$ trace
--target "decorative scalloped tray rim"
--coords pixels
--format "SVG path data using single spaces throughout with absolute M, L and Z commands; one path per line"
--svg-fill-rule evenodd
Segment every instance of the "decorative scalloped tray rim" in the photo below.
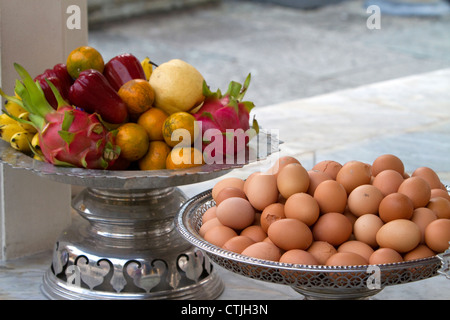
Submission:
M 113 170 L 87 169 L 57 166 L 37 160 L 23 153 L 12 148 L 6 141 L 0 140 L 0 162 L 6 164 L 15 169 L 22 169 L 30 171 L 38 175 L 56 181 L 76 185 L 81 185 L 99 188 L 128 188 L 132 189 L 153 188 L 184 185 L 209 180 L 224 174 L 234 169 L 240 168 L 253 162 L 265 160 L 270 155 L 279 151 L 279 144 L 283 143 L 273 134 L 261 129 L 258 137 L 266 141 L 270 142 L 270 149 L 263 149 L 268 151 L 267 154 L 262 154 L 256 153 L 256 158 L 244 163 L 231 163 L 204 165 L 185 169 L 169 170 Z

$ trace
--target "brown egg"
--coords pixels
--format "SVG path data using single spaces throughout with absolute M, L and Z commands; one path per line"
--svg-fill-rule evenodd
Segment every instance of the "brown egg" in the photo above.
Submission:
M 403 262 L 403 257 L 396 251 L 390 248 L 380 248 L 376 250 L 375 250 L 369 259 L 369 264 L 373 265 L 376 264 L 381 264 L 396 263 Z
M 254 172 L 248 176 L 246 180 L 244 181 L 244 185 L 243 190 L 246 195 L 248 192 L 248 186 L 250 182 L 254 176 L 259 175 L 262 173 L 258 171 L 256 172 Z
M 413 173 L 412 172 L 411 177 L 415 177 L 417 176 L 423 178 L 429 185 L 431 189 L 437 188 L 441 188 L 441 183 L 440 179 L 437 174 L 434 170 L 428 167 L 420 167 L 416 169 L 415 169 Z
M 285 204 L 286 200 L 280 193 L 278 200 L 278 203 Z
M 329 243 L 325 241 L 313 241 L 313 242 L 307 251 L 313 255 L 316 259 L 320 265 L 324 265 L 328 259 L 330 257 L 334 254 L 338 252 L 337 251 L 335 247 Z
M 256 242 L 260 242 L 264 240 L 267 236 L 267 233 L 263 230 L 261 226 L 255 225 L 251 225 L 241 231 L 240 234 L 241 236 L 245 236 L 255 241 Z
M 214 188 L 213 186 L 212 193 L 214 199 L 219 193 L 222 189 L 230 187 L 237 188 L 243 190 L 244 185 L 246 181 L 242 179 L 237 177 L 227 177 L 215 183 Z
M 353 226 L 356 221 L 358 217 L 356 216 L 348 210 L 348 206 L 344 211 L 343 215 L 351 222 L 352 226 Z
M 232 187 L 239 188 L 243 190 L 244 184 L 244 180 L 236 177 L 229 177 L 223 179 L 216 183 L 212 189 L 212 196 L 215 201 L 216 199 L 218 194 L 223 188 L 228 187 Z
M 216 205 L 218 205 L 224 200 L 228 198 L 235 197 L 239 197 L 245 199 L 247 199 L 245 193 L 242 189 L 234 187 L 225 187 L 217 194 L 215 202 L 216 202 Z
M 439 253 L 443 252 L 449 248 L 450 236 L 450 219 L 438 219 L 433 221 L 426 227 L 425 232 L 425 244 L 432 250 Z
M 348 218 L 346 218 L 343 214 L 334 212 L 329 212 L 319 217 L 319 218 L 312 228 L 314 240 L 322 241 L 326 241 L 332 245 L 337 246 L 348 240 L 352 232 L 352 225 Z
M 430 199 L 431 195 L 431 189 L 429 185 L 423 178 L 417 176 L 415 177 L 411 177 L 404 180 L 398 189 L 398 193 L 402 193 L 409 197 L 412 201 L 415 208 L 422 207 L 426 206 Z
M 236 253 L 240 253 L 246 248 L 251 245 L 255 243 L 255 241 L 245 236 L 235 236 L 225 242 L 222 247 L 223 249 L 231 251 Z
M 395 170 L 388 169 L 380 172 L 377 176 L 372 179 L 372 184 L 379 189 L 384 196 L 393 193 L 397 192 L 399 187 L 404 180 L 403 176 Z
M 426 207 L 430 209 L 436 214 L 437 218 L 441 218 L 450 219 L 450 201 L 445 198 L 441 197 L 437 197 L 430 199 L 430 200 Z
M 315 190 L 320 183 L 326 180 L 330 180 L 332 179 L 328 174 L 318 170 L 310 170 L 308 171 L 309 179 L 310 183 L 308 188 L 307 193 L 313 196 L 315 191 Z
M 315 199 L 319 205 L 321 213 L 336 212 L 343 213 L 347 204 L 347 194 L 345 188 L 341 184 L 334 180 L 326 180 L 319 184 L 316 189 L 314 195 Z
M 270 224 L 280 219 L 281 219 L 285 218 L 284 205 L 279 203 L 275 203 L 266 207 L 263 211 L 260 218 L 260 224 L 262 228 L 266 233 Z
M 441 197 L 445 198 L 450 201 L 450 195 L 446 190 L 439 188 L 433 188 L 435 189 L 431 189 L 431 194 L 430 199 L 437 197 Z
M 356 253 L 360 255 L 366 259 L 368 261 L 370 257 L 374 251 L 372 247 L 365 243 L 360 241 L 355 240 L 351 240 L 343 243 L 338 247 L 337 251 L 340 252 L 351 252 Z
M 275 161 L 274 165 L 267 171 L 267 173 L 272 174 L 276 176 L 278 176 L 279 172 L 287 165 L 293 163 L 300 164 L 299 159 L 298 161 L 295 157 L 289 156 L 283 156 L 281 157 Z
M 202 217 L 202 224 L 203 224 L 209 220 L 216 217 L 216 206 L 213 206 L 206 210 Z
M 268 242 L 259 242 L 251 245 L 244 249 L 241 253 L 243 255 L 259 259 L 274 261 L 279 261 L 279 260 L 281 256 L 281 252 L 279 248 L 272 243 Z
M 320 213 L 320 209 L 318 204 L 316 200 L 312 196 L 307 193 L 297 193 L 290 196 L 286 201 L 284 209 L 285 214 L 286 218 L 294 218 L 299 220 L 309 226 L 315 223 L 318 218 Z
M 241 230 L 251 225 L 254 221 L 255 215 L 255 211 L 254 209 L 248 200 L 238 197 L 232 197 L 225 200 L 218 205 L 216 211 L 216 215 L 220 222 L 224 225 L 236 230 Z
M 267 242 L 273 244 L 273 242 L 271 241 L 269 237 L 266 237 L 263 241 L 263 242 Z
M 354 189 L 358 186 L 365 184 L 370 184 L 372 175 L 370 165 L 367 164 L 360 161 L 353 160 L 345 163 L 341 169 L 337 174 L 336 181 L 343 185 L 348 195 Z
M 378 211 L 379 216 L 384 222 L 388 222 L 397 219 L 410 219 L 412 215 L 414 210 L 414 206 L 412 201 L 409 197 L 404 194 L 400 193 L 392 193 L 383 198 L 383 199 L 380 203 Z
M 399 174 L 403 175 L 404 171 L 404 165 L 400 158 L 394 155 L 390 154 L 385 154 L 376 158 L 372 164 L 372 175 L 375 177 L 381 172 L 389 169 L 397 171 Z
M 377 233 L 376 238 L 377 242 L 380 247 L 385 247 L 393 249 L 400 253 L 404 253 L 409 251 L 415 248 L 420 242 L 421 237 L 421 233 L 419 227 L 415 223 L 410 220 L 404 219 L 397 219 L 388 222 L 381 227 Z
M 247 190 L 246 195 L 248 199 L 255 209 L 262 211 L 266 207 L 271 204 L 277 202 L 279 194 L 277 186 L 277 179 L 275 176 L 267 174 L 260 174 L 253 176 L 251 180 L 250 180 L 246 189 Z
M 357 187 L 349 194 L 348 199 L 348 207 L 352 213 L 356 216 L 361 216 L 365 214 L 377 214 L 380 203 L 383 199 L 383 195 L 380 190 L 376 187 L 370 184 L 366 184 Z
M 353 234 L 355 235 L 355 239 L 362 242 L 366 243 L 373 248 L 376 248 L 378 245 L 376 238 L 378 230 L 382 227 L 384 223 L 378 215 L 372 214 L 366 214 L 356 219 L 356 220 L 353 226 Z
M 333 255 L 326 261 L 326 265 L 329 266 L 343 266 L 362 265 L 366 265 L 369 263 L 368 262 L 365 258 L 358 254 L 351 252 L 337 252 L 337 253 Z
M 234 237 L 238 235 L 237 234 L 232 228 L 225 226 L 221 225 L 223 226 L 216 226 L 208 230 L 205 234 L 204 239 L 214 245 L 219 246 L 217 247 L 222 247 L 225 242 Z
M 410 220 L 417 224 L 421 232 L 421 239 L 420 243 L 424 243 L 425 231 L 425 230 L 428 225 L 428 224 L 437 219 L 437 217 L 435 213 L 430 209 L 425 207 L 420 207 L 422 208 L 416 208 L 413 212 L 413 214 Z
M 403 255 L 404 261 L 408 261 L 413 260 L 426 258 L 430 257 L 435 256 L 435 252 L 434 252 L 429 248 L 425 245 L 421 244 L 412 250 L 408 252 Z
M 279 262 L 294 264 L 309 265 L 317 265 L 319 264 L 316 258 L 310 253 L 304 250 L 298 249 L 293 249 L 283 253 L 279 260 Z
M 327 174 L 331 177 L 331 179 L 335 180 L 338 173 L 342 167 L 340 163 L 333 160 L 323 160 L 313 166 L 312 170 L 317 170 L 323 172 Z
M 255 218 L 253 224 L 253 225 L 257 225 L 260 226 L 261 224 L 261 212 L 256 212 L 255 214 Z
M 204 237 L 207 231 L 213 227 L 223 225 L 219 220 L 217 217 L 214 217 L 203 223 L 199 230 L 199 235 L 203 237 Z
M 284 250 L 299 249 L 305 250 L 310 246 L 313 240 L 312 233 L 309 227 L 304 223 L 296 219 L 284 218 L 286 219 L 281 219 L 274 222 L 269 226 L 267 234 L 271 241 L 278 247 Z
M 277 179 L 277 186 L 280 193 L 287 200 L 293 193 L 307 192 L 309 185 L 309 176 L 307 171 L 301 164 L 297 163 L 290 163 L 283 167 L 279 173 Z

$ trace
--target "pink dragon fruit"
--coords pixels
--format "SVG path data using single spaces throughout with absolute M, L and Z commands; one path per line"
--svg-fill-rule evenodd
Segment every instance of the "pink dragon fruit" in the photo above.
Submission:
M 250 126 L 250 112 L 255 105 L 249 101 L 242 101 L 250 83 L 251 77 L 249 73 L 243 85 L 234 81 L 230 82 L 227 92 L 223 95 L 219 89 L 212 93 L 204 81 L 203 92 L 205 99 L 201 107 L 193 114 L 197 121 L 201 122 L 202 136 L 202 146 L 206 160 L 229 156 L 244 151 L 249 141 L 254 135 L 258 133 L 258 125 L 255 118 Z
M 5 95 L 0 89 L 1 95 L 22 105 L 30 114 L 28 123 L 36 127 L 39 133 L 39 144 L 46 162 L 61 166 L 71 166 L 92 169 L 106 169 L 111 166 L 120 154 L 120 148 L 114 144 L 114 133 L 107 129 L 95 114 L 90 114 L 69 105 L 61 96 L 58 90 L 51 82 L 47 81 L 58 101 L 58 105 L 56 110 L 48 103 L 38 81 L 35 83 L 26 70 L 18 64 L 14 64 L 16 70 L 22 79 L 22 82 L 17 79 L 15 90 L 21 99 Z M 20 121 L 26 120 L 16 119 Z

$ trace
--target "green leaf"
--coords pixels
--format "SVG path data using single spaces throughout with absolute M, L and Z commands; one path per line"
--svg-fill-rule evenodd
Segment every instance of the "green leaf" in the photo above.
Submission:
M 54 85 L 52 82 L 47 79 L 45 79 L 45 80 L 51 89 L 57 101 L 57 107 L 58 109 L 65 106 L 68 106 L 69 104 L 61 95 L 59 91 Z M 41 88 L 39 83 L 38 82 L 38 87 Z
M 86 159 L 85 160 L 86 155 L 85 155 L 81 158 L 80 162 L 81 160 L 81 163 L 84 168 L 87 168 L 88 165 Z
M 105 145 L 105 147 L 103 153 L 103 157 L 108 161 L 116 160 L 119 156 L 121 151 L 120 147 L 116 145 L 113 145 L 109 140 Z
M 23 83 L 16 79 L 15 84 L 15 91 L 20 98 L 21 98 L 23 102 L 22 103 L 25 108 L 27 107 L 27 100 L 29 103 L 30 99 L 29 95 Z
M 96 143 L 96 150 L 98 150 L 101 146 L 103 142 L 103 139 L 99 139 Z
M 11 96 L 7 95 L 0 87 L 0 95 L 4 97 L 7 100 L 9 100 L 15 103 L 21 105 L 19 106 L 23 107 L 23 103 L 22 100 L 14 96 Z M 5 101 L 5 105 L 6 103 L 8 101 Z
M 215 122 L 213 116 L 210 112 L 202 112 L 202 116 L 206 117 Z
M 103 169 L 107 169 L 109 165 L 109 164 L 104 158 L 100 158 L 100 165 Z
M 14 66 L 17 72 L 22 79 L 23 86 L 26 91 L 21 93 L 25 96 L 20 96 L 20 92 L 17 93 L 33 112 L 29 112 L 38 114 L 44 118 L 46 114 L 54 110 L 51 106 L 46 99 L 44 94 L 36 84 L 29 74 L 20 64 L 14 63 Z
M 220 90 L 219 88 L 216 92 L 212 92 L 207 84 L 205 80 L 203 82 L 202 92 L 206 99 L 207 98 L 216 98 L 218 99 L 222 97 L 222 95 Z
M 31 125 L 31 126 L 35 126 L 36 125 L 32 122 L 21 118 L 19 118 L 9 113 L 7 110 L 3 109 L 2 108 L 2 112 L 9 116 L 11 118 L 17 121 L 18 122 Z
M 104 128 L 101 123 L 95 123 L 94 125 L 93 123 L 91 130 L 93 133 L 100 134 L 103 132 Z
M 53 161 L 56 166 L 71 167 L 76 167 L 76 166 L 70 163 L 58 160 L 59 159 L 53 159 Z
M 235 99 L 231 97 L 230 96 L 230 100 L 228 104 L 227 103 L 227 107 L 230 107 L 234 108 L 235 111 L 238 116 L 239 114 L 239 108 L 238 101 Z
M 64 116 L 62 124 L 62 130 L 64 131 L 68 131 L 70 128 L 73 122 L 75 116 L 74 116 L 73 112 L 67 111 L 65 111 L 64 114 Z
M 239 95 L 240 91 L 242 87 L 243 86 L 239 83 L 234 81 L 231 81 L 229 85 L 228 89 L 225 95 L 230 95 L 228 96 L 237 98 Z
M 244 97 L 247 90 L 250 84 L 251 77 L 251 73 L 249 73 L 243 85 L 242 89 L 237 97 L 237 98 L 240 102 Z
M 73 133 L 63 130 L 58 131 L 58 133 L 63 140 L 69 145 L 73 140 L 75 136 L 75 133 Z
M 255 133 L 259 134 L 259 125 L 254 115 L 253 119 L 252 128 L 257 132 Z
M 244 105 L 245 109 L 250 113 L 251 111 L 255 106 L 253 102 L 249 101 L 241 101 L 243 102 L 239 102 Z
M 38 115 L 31 113 L 30 112 L 29 117 L 30 121 L 34 123 L 35 127 L 41 130 L 45 127 L 47 123 L 46 124 L 45 119 Z

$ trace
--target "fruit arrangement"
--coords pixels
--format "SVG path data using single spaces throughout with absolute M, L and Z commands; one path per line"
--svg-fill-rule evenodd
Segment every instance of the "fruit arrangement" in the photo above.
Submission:
M 186 61 L 175 59 L 156 65 L 147 57 L 141 60 L 129 53 L 117 55 L 105 63 L 100 52 L 93 47 L 83 46 L 74 50 L 69 54 L 65 63 L 59 63 L 34 78 L 18 63 L 13 64 L 20 78 L 15 82 L 15 95 L 8 95 L 0 89 L 0 94 L 6 99 L 3 112 L 0 116 L 0 138 L 11 143 L 12 147 L 37 159 L 59 166 L 68 166 L 92 169 L 125 170 L 131 169 L 146 170 L 179 169 L 203 165 L 243 150 L 249 141 L 259 130 L 255 119 L 250 125 L 250 112 L 255 105 L 249 101 L 242 101 L 250 82 L 250 74 L 242 84 L 232 81 L 224 94 L 219 90 L 212 92 L 200 72 Z
M 343 164 L 330 160 L 320 162 L 308 171 L 295 157 L 283 156 L 266 172 L 254 172 L 245 179 L 230 177 L 221 180 L 215 184 L 212 190 L 212 197 L 215 202 L 203 215 L 199 233 L 205 240 L 228 251 L 256 258 L 292 264 L 342 266 L 394 263 L 430 257 L 449 249 L 450 238 L 450 195 L 435 172 L 429 167 L 419 167 L 410 175 L 405 172 L 403 163 L 396 155 L 386 154 L 378 157 L 371 163 L 352 161 Z

